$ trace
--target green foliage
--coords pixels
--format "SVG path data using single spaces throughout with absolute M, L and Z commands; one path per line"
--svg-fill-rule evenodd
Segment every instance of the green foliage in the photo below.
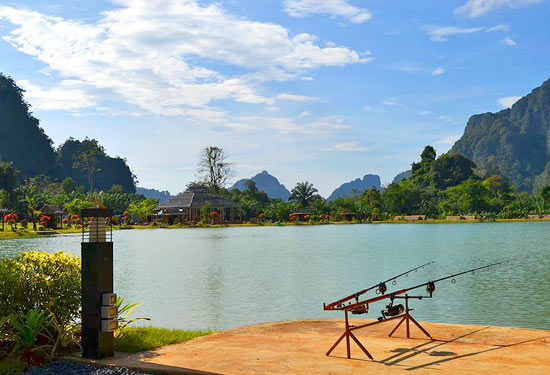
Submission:
M 292 189 L 291 194 L 289 200 L 294 203 L 301 207 L 308 207 L 311 202 L 319 197 L 318 193 L 317 195 L 318 190 L 314 187 L 312 183 L 306 181 L 304 182 L 300 182 Z
M 162 346 L 180 343 L 202 336 L 207 335 L 212 333 L 212 331 L 186 331 L 182 330 L 147 327 L 141 327 L 137 328 L 129 328 L 125 329 L 124 334 L 116 338 L 115 339 L 115 350 L 123 352 L 132 353 L 149 350 L 152 350 Z
M 125 160 L 119 157 L 109 157 L 104 151 L 102 146 L 94 139 L 87 139 L 80 141 L 73 138 L 70 138 L 57 149 L 56 154 L 57 164 L 61 174 L 65 177 L 71 177 L 77 186 L 83 185 L 86 190 L 90 190 L 89 168 L 94 170 L 92 178 L 93 188 L 99 190 L 106 191 L 110 190 L 113 185 L 121 185 L 125 193 L 135 193 L 135 177 L 130 170 Z M 79 168 L 72 168 L 75 164 Z
M 29 105 L 25 101 L 23 97 L 24 91 L 16 85 L 13 79 L 0 73 L 0 124 L 0 160 L 11 162 L 21 173 L 21 177 L 28 177 L 42 174 L 56 176 L 55 161 L 55 156 L 51 141 L 39 125 L 39 120 L 32 116 Z
M 207 202 L 200 208 L 201 221 L 207 223 L 210 217 L 209 216 L 209 215 L 212 209 L 211 204 L 208 202 Z
M 11 193 L 15 190 L 17 183 L 19 171 L 14 166 L 13 162 L 4 162 L 0 160 L 0 190 L 4 190 L 9 193 Z
M 130 203 L 128 206 L 128 212 L 132 215 L 137 215 L 142 222 L 147 220 L 147 218 L 154 215 L 158 202 L 156 199 L 145 199 L 141 201 L 134 203 Z
M 122 297 L 118 297 L 117 300 L 118 317 L 117 315 L 118 327 L 114 333 L 115 337 L 120 337 L 124 335 L 128 326 L 129 325 L 137 321 L 144 320 L 150 321 L 152 319 L 145 317 L 140 317 L 132 318 L 130 317 L 134 310 L 142 303 L 138 302 L 139 303 L 124 304 L 124 301 Z
M 64 179 L 61 184 L 62 191 L 67 194 L 71 193 L 77 189 L 76 183 L 74 181 L 71 177 L 68 177 Z
M 24 315 L 13 314 L 11 317 L 10 322 L 15 332 L 16 341 L 15 344 L 15 351 L 21 352 L 27 361 L 27 364 L 30 365 L 31 353 L 46 348 L 42 345 L 39 345 L 38 341 L 39 337 L 49 324 L 50 319 L 50 315 L 37 308 L 33 308 Z
M 31 310 L 36 308 L 42 311 L 48 311 L 57 317 L 64 317 L 68 320 L 74 320 L 79 318 L 81 278 L 81 266 L 79 258 L 63 252 L 51 253 L 33 251 L 35 252 L 24 252 L 20 256 L 10 259 L 6 258 L 0 259 L 0 316 L 5 316 L 12 313 L 21 316 L 26 315 Z

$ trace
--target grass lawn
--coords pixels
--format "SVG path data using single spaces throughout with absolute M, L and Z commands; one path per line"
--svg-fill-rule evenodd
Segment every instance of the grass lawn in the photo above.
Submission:
M 194 338 L 207 335 L 214 332 L 209 330 L 201 331 L 192 331 L 171 329 L 150 327 L 138 327 L 136 328 L 126 328 L 123 333 L 122 336 L 115 339 L 115 350 L 123 352 L 132 353 L 148 350 L 151 350 L 162 346 L 184 342 Z

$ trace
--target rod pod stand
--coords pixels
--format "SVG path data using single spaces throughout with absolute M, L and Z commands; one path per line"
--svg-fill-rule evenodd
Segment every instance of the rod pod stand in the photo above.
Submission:
M 353 333 L 353 331 L 360 329 L 394 320 L 401 319 L 388 336 L 391 337 L 404 322 L 406 323 L 406 330 L 407 338 L 410 338 L 410 320 L 429 338 L 433 340 L 432 336 L 411 316 L 410 311 L 413 311 L 409 307 L 409 299 L 417 299 L 428 298 L 432 297 L 416 296 L 408 296 L 407 294 L 404 296 L 394 296 L 395 299 L 400 298 L 405 299 L 405 313 L 373 322 L 355 326 L 349 324 L 348 313 L 348 309 L 344 309 L 345 315 L 345 331 L 331 347 L 326 354 L 328 357 L 332 352 L 340 343 L 345 337 L 346 341 L 346 346 L 347 358 L 351 360 L 351 345 L 350 338 L 352 339 L 368 358 L 372 360 L 373 358 L 369 351 L 365 348 L 359 340 Z

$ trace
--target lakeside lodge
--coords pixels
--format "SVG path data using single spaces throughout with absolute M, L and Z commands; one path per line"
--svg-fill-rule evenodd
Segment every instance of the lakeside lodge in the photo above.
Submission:
M 177 220 L 181 223 L 198 223 L 201 219 L 201 208 L 208 204 L 212 207 L 210 210 L 211 220 L 216 223 L 234 223 L 241 222 L 242 218 L 241 209 L 241 204 L 228 199 L 221 195 L 205 191 L 188 191 L 180 194 L 163 203 L 159 204 L 156 209 L 157 213 L 156 216 L 165 224 L 174 224 Z

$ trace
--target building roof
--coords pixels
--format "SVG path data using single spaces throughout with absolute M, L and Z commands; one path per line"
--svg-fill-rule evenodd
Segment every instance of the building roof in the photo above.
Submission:
M 296 215 L 312 215 L 313 213 L 310 209 L 302 208 L 298 208 L 291 214 Z
M 353 211 L 348 209 L 344 209 L 340 214 L 341 215 L 357 215 L 357 213 Z
M 44 204 L 40 209 L 40 210 L 42 214 L 51 215 L 63 215 L 67 213 L 57 206 L 49 204 Z
M 218 194 L 207 192 L 197 191 L 195 192 L 184 192 L 157 206 L 157 210 L 165 210 L 185 208 L 201 208 L 208 202 L 214 208 L 236 208 L 241 207 L 240 203 L 228 199 Z

